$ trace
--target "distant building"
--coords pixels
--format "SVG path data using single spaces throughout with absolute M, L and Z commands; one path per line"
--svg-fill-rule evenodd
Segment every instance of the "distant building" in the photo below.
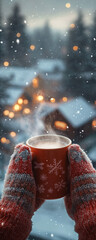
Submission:
M 96 112 L 92 105 L 87 102 L 83 97 L 79 97 L 77 98 L 72 100 L 66 103 L 64 103 L 58 104 L 54 110 L 47 114 L 46 111 L 42 118 L 45 124 L 45 128 L 47 129 L 51 127 L 57 134 L 61 134 L 69 137 L 75 141 L 78 142 L 87 136 L 95 130 L 96 130 Z
M 44 74 L 48 73 L 46 74 L 59 73 L 64 72 L 65 68 L 64 62 L 62 60 L 58 59 L 40 59 L 37 61 L 37 65 L 38 71 L 39 73 L 43 74 L 46 73 Z

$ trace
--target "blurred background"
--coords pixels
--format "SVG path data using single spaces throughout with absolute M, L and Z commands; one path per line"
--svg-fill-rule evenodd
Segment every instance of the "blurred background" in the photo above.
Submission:
M 95 168 L 96 166 L 96 4 L 95 0 L 72 0 L 68 2 L 65 0 L 55 1 L 57 0 L 27 0 L 0 0 L 0 190 L 2 192 L 3 183 L 8 164 L 15 145 L 20 142 L 25 142 L 30 137 L 35 135 L 53 133 L 59 134 L 70 137 L 73 143 L 78 143 L 86 152 L 92 161 Z M 33 230 L 30 235 L 29 239 L 69 239 L 77 239 L 77 234 L 74 233 L 74 223 L 67 215 L 64 205 L 63 199 L 56 201 L 46 201 L 44 205 L 35 213 L 34 220 Z

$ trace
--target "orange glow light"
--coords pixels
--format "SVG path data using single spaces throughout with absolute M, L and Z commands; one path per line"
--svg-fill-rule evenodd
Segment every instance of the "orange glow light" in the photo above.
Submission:
M 3 114 L 6 116 L 10 115 L 9 114 L 9 110 L 4 110 Z
M 51 98 L 50 101 L 51 103 L 55 103 L 55 98 Z
M 6 143 L 6 140 L 8 140 L 4 137 L 1 138 L 1 143 Z
M 14 111 L 19 111 L 20 110 L 20 106 L 17 104 L 15 104 L 13 108 L 14 108 Z
M 78 51 L 78 46 L 73 46 L 73 50 L 76 51 Z
M 66 123 L 61 121 L 55 121 L 54 125 L 57 129 L 62 130 L 64 130 L 65 131 L 68 127 Z
M 38 85 L 38 80 L 39 79 L 35 78 L 32 80 L 32 84 L 34 88 L 38 88 L 39 84 Z
M 38 95 L 37 98 L 37 100 L 41 102 L 42 100 L 43 102 L 44 98 L 42 95 Z
M 10 140 L 8 139 L 6 139 L 6 144 L 9 144 L 10 142 Z
M 35 45 L 30 45 L 30 50 L 34 51 L 35 49 Z
M 8 61 L 4 61 L 3 65 L 6 67 L 10 66 L 9 65 L 9 62 Z
M 23 99 L 21 98 L 18 99 L 18 104 L 23 104 Z
M 73 23 L 74 24 L 70 24 L 70 28 L 73 28 L 71 29 L 75 28 L 75 24 Z
M 12 131 L 11 133 L 10 131 L 10 136 L 14 138 L 16 136 L 16 132 Z
M 29 114 L 30 113 L 30 109 L 29 108 L 25 108 L 23 111 L 24 114 Z
M 16 35 L 18 38 L 21 37 L 21 33 L 18 32 Z
M 67 102 L 68 100 L 68 98 L 67 97 L 63 97 L 62 100 L 63 102 Z
M 14 117 L 14 113 L 12 112 L 9 113 L 9 118 L 13 118 Z
M 71 6 L 71 4 L 70 3 L 66 3 L 66 6 L 65 4 L 66 8 L 70 8 Z
M 23 101 L 26 106 L 28 104 L 28 100 L 27 99 L 23 99 L 25 100 Z
M 96 128 L 96 120 L 95 118 L 92 122 L 92 127 L 95 128 Z

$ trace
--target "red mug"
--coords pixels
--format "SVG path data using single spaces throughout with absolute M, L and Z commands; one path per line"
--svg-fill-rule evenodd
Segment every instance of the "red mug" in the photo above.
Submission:
M 68 193 L 68 159 L 67 154 L 68 148 L 71 144 L 71 140 L 69 138 L 59 135 L 53 135 L 49 134 L 47 135 L 41 135 L 33 137 L 27 140 L 26 144 L 29 146 L 33 154 L 33 157 L 32 166 L 35 179 L 37 188 L 37 194 L 38 198 L 46 199 L 55 199 L 63 197 Z

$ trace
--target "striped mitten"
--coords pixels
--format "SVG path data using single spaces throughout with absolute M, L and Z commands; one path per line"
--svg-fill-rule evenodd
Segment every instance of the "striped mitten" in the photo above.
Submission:
M 69 169 L 70 189 L 70 193 L 65 198 L 65 203 L 67 211 L 70 217 L 74 220 L 75 220 L 75 230 L 79 235 L 79 240 L 95 240 L 96 238 L 96 172 L 92 165 L 92 164 L 88 157 L 82 149 L 77 145 L 74 144 L 69 147 L 68 152 L 68 156 L 70 164 L 69 165 Z
M 40 202 L 36 197 L 36 188 L 35 181 L 33 176 L 32 167 L 32 155 L 31 151 L 29 147 L 25 145 L 20 144 L 15 148 L 14 152 L 11 157 L 6 175 L 5 180 L 3 193 L 2 198 L 0 204 L 0 240 L 25 240 L 28 236 L 31 230 L 31 218 L 34 213 L 34 211 L 41 205 L 42 199 Z

